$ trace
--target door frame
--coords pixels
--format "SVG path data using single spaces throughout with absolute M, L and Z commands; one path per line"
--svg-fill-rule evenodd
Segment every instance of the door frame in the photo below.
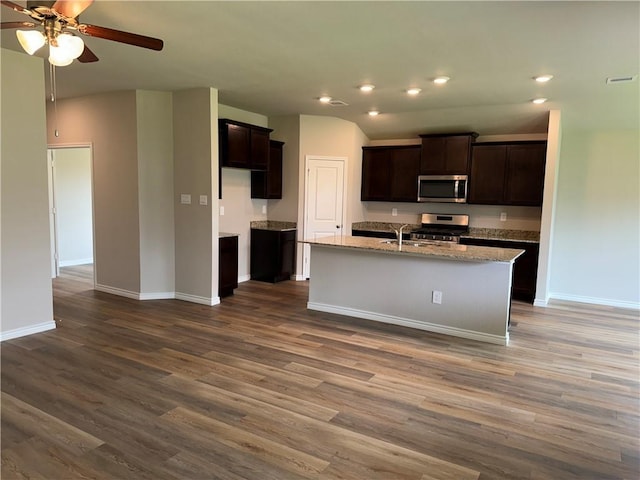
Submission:
M 303 232 L 303 239 L 308 238 L 309 234 L 308 229 L 309 183 L 310 163 L 314 160 L 330 161 L 342 163 L 343 169 L 342 201 L 341 224 L 340 233 L 344 236 L 344 224 L 346 219 L 347 211 L 348 161 L 348 157 L 337 156 L 305 155 L 304 174 L 304 183 Z M 302 275 L 296 278 L 298 280 L 306 280 L 309 278 L 310 258 L 310 246 L 307 244 L 303 244 L 302 253 Z
M 89 152 L 89 161 L 91 184 L 91 218 L 93 258 L 93 284 L 95 289 L 97 274 L 96 242 L 95 225 L 95 187 L 94 164 L 93 145 L 90 141 L 89 143 L 57 144 L 51 144 L 47 145 L 47 167 L 49 174 L 49 194 L 50 204 L 49 209 L 50 217 L 50 230 L 52 237 L 50 246 L 56 250 L 51 252 L 52 256 L 52 278 L 59 276 L 59 260 L 57 257 L 58 233 L 57 228 L 57 212 L 54 210 L 56 206 L 55 199 L 55 190 L 54 167 L 52 163 L 53 157 L 49 154 L 53 150 L 60 150 L 74 148 L 87 148 Z

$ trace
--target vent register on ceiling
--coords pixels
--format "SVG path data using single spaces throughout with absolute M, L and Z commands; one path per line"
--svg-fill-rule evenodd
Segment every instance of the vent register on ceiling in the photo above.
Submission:
M 96 62 L 98 58 L 84 43 L 82 39 L 74 33 L 95 37 L 159 51 L 163 49 L 163 41 L 159 39 L 79 22 L 79 15 L 83 12 L 92 4 L 94 0 L 27 1 L 26 7 L 11 1 L 1 0 L 1 4 L 30 17 L 31 21 L 20 21 L 4 22 L 0 24 L 1 29 L 16 28 L 18 40 L 25 51 L 31 55 L 47 44 L 49 45 L 49 61 L 51 65 L 60 67 L 70 65 L 76 57 L 80 63 Z

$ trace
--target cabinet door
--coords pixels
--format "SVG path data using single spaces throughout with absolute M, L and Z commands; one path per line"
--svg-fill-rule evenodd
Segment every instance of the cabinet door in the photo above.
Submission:
M 546 143 L 538 144 L 508 145 L 505 191 L 505 202 L 512 205 L 519 205 L 538 206 L 542 204 L 544 177 L 546 154 Z
M 219 296 L 224 297 L 233 294 L 233 290 L 238 287 L 238 236 L 224 237 L 219 239 Z
M 507 147 L 503 145 L 474 145 L 472 149 L 472 157 L 470 177 L 469 196 L 469 203 L 498 205 L 503 203 L 503 196 L 507 155 Z
M 446 141 L 445 137 L 428 137 L 422 139 L 422 147 L 420 169 L 420 174 L 444 174 L 446 169 Z
M 363 149 L 362 172 L 361 200 L 366 201 L 385 201 L 389 199 L 390 188 L 389 177 L 390 157 L 389 150 L 376 148 L 370 149 Z
M 390 148 L 390 195 L 389 199 L 392 201 L 416 202 L 418 193 L 417 178 L 419 173 L 420 155 L 421 150 L 419 146 L 411 147 Z
M 250 168 L 257 170 L 266 170 L 268 165 L 269 151 L 269 132 L 264 130 L 252 128 L 250 131 L 250 149 L 251 153 Z
M 222 157 L 222 166 L 226 167 L 243 168 L 250 168 L 250 137 L 251 133 L 249 128 L 244 126 L 231 124 L 226 124 L 220 134 L 226 136 L 221 143 L 225 148 L 221 149 Z
M 453 135 L 422 136 L 422 148 L 420 170 L 421 174 L 443 175 L 454 174 L 468 174 L 469 166 L 470 149 L 472 140 L 478 134 L 472 133 L 467 134 Z

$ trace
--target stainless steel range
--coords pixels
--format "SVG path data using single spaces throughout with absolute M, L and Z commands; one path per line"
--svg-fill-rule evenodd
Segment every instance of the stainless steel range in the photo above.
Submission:
M 410 232 L 410 240 L 426 240 L 439 242 L 458 243 L 460 235 L 469 231 L 469 216 L 460 214 L 446 214 L 424 213 L 421 216 L 421 227 Z

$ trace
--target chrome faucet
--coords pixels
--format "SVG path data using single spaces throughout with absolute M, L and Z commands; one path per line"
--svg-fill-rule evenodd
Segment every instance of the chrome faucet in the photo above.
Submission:
M 396 235 L 398 243 L 398 246 L 401 247 L 402 245 L 402 237 L 403 229 L 409 225 L 407 224 L 403 224 L 403 225 L 399 227 L 399 229 L 392 228 Z

